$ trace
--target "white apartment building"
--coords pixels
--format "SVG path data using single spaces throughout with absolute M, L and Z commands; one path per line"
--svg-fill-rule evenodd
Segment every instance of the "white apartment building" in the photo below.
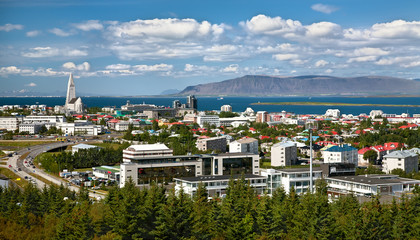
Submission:
M 141 145 L 132 145 L 129 147 L 123 150 L 123 162 L 130 162 L 142 159 L 149 157 L 156 157 L 173 156 L 173 150 L 168 148 L 165 144 L 143 144 Z
M 291 142 L 283 142 L 275 144 L 271 147 L 271 166 L 289 166 L 294 164 L 297 160 L 297 148 L 295 143 Z
M 59 115 L 50 116 L 44 115 L 30 115 L 23 118 L 23 120 L 24 123 L 61 123 L 66 122 L 66 120 L 65 116 Z
M 250 153 L 257 154 L 259 153 L 258 144 L 258 140 L 254 138 L 246 137 L 245 137 L 235 141 L 231 142 L 229 145 L 229 153 Z
M 19 126 L 19 132 L 28 132 L 30 134 L 38 134 L 40 129 L 45 125 L 41 123 L 21 123 Z
M 115 130 L 118 131 L 127 131 L 129 127 L 130 123 L 133 127 L 140 127 L 140 123 L 137 121 L 120 121 L 116 123 L 115 124 Z
M 272 169 L 262 169 L 260 175 L 267 177 L 267 194 L 272 195 L 275 189 L 282 187 L 287 194 L 289 193 L 292 187 L 295 189 L 296 193 L 301 194 L 306 193 L 310 188 L 310 173 L 309 168 L 292 168 L 288 169 L 282 169 L 278 170 Z M 316 166 L 313 170 L 313 187 L 315 187 L 315 180 L 322 178 L 322 169 Z
M 241 175 L 230 176 L 230 175 L 215 176 L 209 175 L 204 175 L 206 176 L 188 177 L 174 178 L 175 184 L 176 182 L 175 189 L 176 193 L 179 193 L 182 188 L 184 192 L 192 197 L 195 196 L 199 185 L 201 183 L 205 186 L 209 197 L 222 197 L 226 194 L 226 190 L 228 187 L 230 179 L 233 178 L 235 182 L 241 179 Z M 244 180 L 249 183 L 251 187 L 255 190 L 256 194 L 260 195 L 264 194 L 267 187 L 267 178 L 263 176 L 248 174 L 244 175 Z
M 230 105 L 224 105 L 222 106 L 221 107 L 221 111 L 224 112 L 232 112 L 232 106 Z
M 220 123 L 219 116 L 217 115 L 200 115 L 198 116 L 197 117 L 197 123 L 201 126 L 199 127 L 204 127 L 204 124 L 207 123 L 210 125 L 215 125 L 216 127 L 220 127 Z
M 353 147 L 348 145 L 338 146 L 333 145 L 329 145 L 321 149 L 322 154 L 324 161 L 324 163 L 352 163 L 356 165 L 354 166 L 358 166 L 358 151 L 357 149 Z
M 65 122 L 61 123 L 57 123 L 57 128 L 62 130 L 63 133 L 68 136 L 73 135 L 86 135 L 95 136 L 103 132 L 103 126 L 101 125 L 95 125 L 90 122 L 82 120 L 81 120 L 71 123 Z
M 412 151 L 407 150 L 404 150 L 400 151 L 395 151 L 388 154 L 383 157 L 382 166 L 384 172 L 389 173 L 394 169 L 398 169 L 398 168 L 403 170 L 407 173 L 414 172 L 412 171 L 418 172 L 418 168 L 419 158 L 417 154 Z
M 339 109 L 328 109 L 325 114 L 325 116 L 333 117 L 335 118 L 339 118 L 341 114 Z
M 22 118 L 18 117 L 0 117 L 0 129 L 5 129 L 8 131 L 14 131 L 18 129 L 19 127 L 19 123 L 22 122 Z

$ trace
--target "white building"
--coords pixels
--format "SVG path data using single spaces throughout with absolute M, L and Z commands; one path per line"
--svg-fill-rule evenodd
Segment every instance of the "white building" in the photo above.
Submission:
M 250 153 L 257 154 L 259 153 L 258 144 L 258 140 L 254 138 L 245 137 L 235 141 L 231 142 L 229 145 L 229 152 L 232 153 Z
M 382 117 L 383 113 L 384 114 L 382 110 L 372 110 L 369 115 L 369 117 L 373 119 L 373 118 L 378 117 L 376 116 Z
M 40 123 L 21 123 L 19 126 L 19 132 L 28 132 L 30 134 L 38 134 L 40 130 L 44 124 Z
M 383 169 L 384 172 L 389 173 L 394 169 L 398 169 L 398 168 L 403 170 L 407 173 L 414 172 L 412 171 L 418 172 L 418 168 L 419 158 L 417 154 L 412 151 L 406 150 L 402 150 L 404 151 L 395 151 L 388 154 L 383 157 L 382 165 Z
M 115 130 L 118 131 L 127 131 L 130 125 L 132 125 L 134 127 L 140 127 L 140 123 L 137 121 L 120 121 L 116 123 L 115 124 Z
M 0 117 L 0 129 L 5 129 L 8 131 L 14 131 L 18 129 L 19 128 L 19 124 L 22 120 L 22 118 L 16 117 Z
M 123 162 L 130 162 L 138 160 L 149 157 L 156 157 L 173 156 L 173 150 L 168 148 L 165 144 L 143 144 L 141 145 L 132 145 L 129 147 L 123 150 Z
M 173 178 L 186 177 L 195 177 L 203 175 L 220 175 L 251 174 L 258 175 L 259 171 L 259 155 L 253 154 L 245 154 L 236 153 L 232 154 L 190 155 L 166 156 L 147 157 L 130 161 L 132 162 L 125 162 L 120 165 L 121 169 L 120 174 L 121 178 L 120 187 L 123 187 L 126 181 L 131 178 L 136 185 L 148 184 L 153 181 L 158 182 L 169 182 L 173 180 Z
M 230 105 L 224 105 L 222 106 L 221 107 L 221 111 L 224 112 L 232 112 L 232 106 Z
M 176 182 L 175 189 L 176 193 L 179 193 L 182 188 L 184 192 L 192 197 L 196 195 L 197 190 L 200 183 L 204 185 L 207 191 L 209 197 L 222 197 L 226 194 L 226 190 L 228 187 L 230 179 L 233 178 L 234 181 L 237 181 L 241 179 L 241 175 L 229 176 L 231 175 L 213 176 L 209 176 L 188 177 L 174 178 L 175 184 Z M 263 176 L 248 174 L 244 175 L 244 180 L 255 190 L 256 194 L 260 195 L 264 194 L 267 187 L 267 178 Z
M 98 146 L 86 144 L 79 144 L 72 146 L 72 154 L 75 154 L 73 153 L 80 151 L 78 150 L 83 150 L 94 149 L 99 148 Z
M 114 180 L 118 182 L 120 181 L 120 166 L 102 166 L 98 167 L 93 167 L 92 169 L 93 174 L 96 178 L 105 179 Z
M 403 178 L 401 178 L 395 175 L 374 175 L 340 176 L 328 177 L 326 179 L 328 186 L 328 194 L 330 198 L 335 198 L 341 195 L 353 194 L 357 196 L 365 196 L 369 197 L 373 195 L 379 194 L 384 195 L 400 195 L 412 191 L 416 185 L 420 187 L 420 181 L 418 180 Z
M 23 120 L 24 123 L 61 123 L 66 122 L 66 120 L 65 116 L 59 115 L 48 116 L 46 115 L 30 115 L 23 118 Z
M 288 169 L 282 169 L 278 170 L 272 169 L 265 169 L 261 170 L 261 175 L 267 177 L 267 194 L 271 195 L 276 189 L 282 187 L 286 193 L 289 193 L 292 187 L 295 189 L 296 193 L 301 194 L 305 193 L 305 192 L 309 191 L 310 187 L 310 173 L 309 168 L 292 168 Z M 315 180 L 322 178 L 322 169 L 316 166 L 313 170 L 313 185 L 315 188 Z
M 72 123 L 65 122 L 57 124 L 57 129 L 61 129 L 64 134 L 69 136 L 72 135 L 84 135 L 95 136 L 103 132 L 103 126 L 101 125 L 95 125 L 85 120 L 79 120 Z
M 80 97 L 78 98 L 76 98 L 76 93 L 75 86 L 72 73 L 71 75 L 70 73 L 68 84 L 66 99 L 65 105 L 64 107 L 66 112 L 71 113 L 83 113 L 84 109 L 84 106 Z
M 271 147 L 271 166 L 289 166 L 294 164 L 297 160 L 297 148 L 295 143 L 291 142 L 283 142 L 275 144 Z
M 329 145 L 321 149 L 322 154 L 324 161 L 324 163 L 352 163 L 356 165 L 354 166 L 358 166 L 358 151 L 357 149 L 353 147 L 348 145 L 338 146 L 333 145 Z
M 216 127 L 220 127 L 220 123 L 219 116 L 217 115 L 200 115 L 198 116 L 197 117 L 197 123 L 201 126 L 199 127 L 204 127 L 204 124 L 207 123 L 210 125 L 215 125 Z
M 339 109 L 328 109 L 325 114 L 325 116 L 333 117 L 335 118 L 339 118 L 341 114 Z

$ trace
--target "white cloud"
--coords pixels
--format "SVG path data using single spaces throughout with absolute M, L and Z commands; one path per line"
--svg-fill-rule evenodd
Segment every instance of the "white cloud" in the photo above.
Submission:
M 420 38 L 420 21 L 415 21 L 409 22 L 402 20 L 396 20 L 391 22 L 374 24 L 371 29 L 371 33 L 372 37 L 379 38 L 401 38 L 405 39 L 410 38 Z
M 328 69 L 324 71 L 326 72 L 325 73 L 329 74 L 333 73 L 333 70 L 332 69 Z
M 223 25 L 213 25 L 206 21 L 200 23 L 193 19 L 182 19 L 171 18 L 167 19 L 139 20 L 121 23 L 120 24 L 112 25 L 108 28 L 109 32 L 114 36 L 123 40 L 136 39 L 143 39 L 157 41 L 188 39 L 189 38 L 200 38 L 223 33 Z
M 387 51 L 386 51 L 380 48 L 363 47 L 365 48 L 361 48 L 354 50 L 354 56 L 382 56 L 387 55 L 391 52 Z
M 163 64 L 156 64 L 154 65 L 136 65 L 132 67 L 134 71 L 139 72 L 146 72 L 163 71 L 169 71 L 173 69 L 173 65 Z
M 236 64 L 232 64 L 222 69 L 221 72 L 228 73 L 237 73 L 239 69 L 239 66 Z
M 416 67 L 420 65 L 420 56 L 405 56 L 401 57 L 394 57 L 382 58 L 375 62 L 376 65 L 387 66 L 393 65 L 400 66 L 405 68 Z
M 32 82 L 28 84 L 25 84 L 25 86 L 30 87 L 36 87 L 37 85 L 38 84 Z
M 277 54 L 273 55 L 273 58 L 278 61 L 293 60 L 297 59 L 299 56 L 296 54 Z
M 197 65 L 189 64 L 185 64 L 184 71 L 187 72 L 194 72 L 207 73 L 215 71 L 215 69 L 216 68 L 203 65 Z
M 277 45 L 273 47 L 274 46 L 267 46 L 261 47 L 261 46 L 257 48 L 257 52 L 263 53 L 267 53 L 284 52 L 288 52 L 295 51 L 297 48 L 291 44 L 289 43 L 285 43 L 281 44 L 277 44 Z
M 276 17 L 272 18 L 261 14 L 256 16 L 255 16 L 249 20 L 240 23 L 247 31 L 253 34 L 277 35 L 285 35 L 301 31 L 303 30 L 302 24 L 298 21 L 294 21 L 290 19 L 285 20 L 280 17 Z
M 315 11 L 317 11 L 323 13 L 329 14 L 338 10 L 338 8 L 330 5 L 322 4 L 315 4 L 310 7 Z
M 37 47 L 29 49 L 29 51 L 25 52 L 22 53 L 22 56 L 30 58 L 43 58 L 59 56 L 71 57 L 75 57 L 86 56 L 88 55 L 87 51 L 76 49 L 65 48 L 61 49 L 50 47 Z
M 26 36 L 31 37 L 35 37 L 41 34 L 41 31 L 33 30 L 35 31 L 30 31 L 26 33 Z
M 17 74 L 21 73 L 21 69 L 17 68 L 19 67 L 13 66 L 9 66 L 7 67 L 1 67 L 0 70 L 0 75 L 4 75 Z
M 324 60 L 319 60 L 315 63 L 315 67 L 319 68 L 320 67 L 324 67 L 330 63 Z
M 76 65 L 75 63 L 71 62 L 67 62 L 63 64 L 62 67 L 69 70 L 87 71 L 90 71 L 91 66 L 90 65 L 88 62 L 83 62 L 82 64 Z
M 62 37 L 66 37 L 74 34 L 70 32 L 66 32 L 63 30 L 58 28 L 55 28 L 51 29 L 48 31 L 58 36 Z
M 362 57 L 357 57 L 351 58 L 347 61 L 348 63 L 359 62 L 372 62 L 377 60 L 377 56 L 360 56 Z
M 106 66 L 106 69 L 111 70 L 126 70 L 131 68 L 131 65 L 123 64 L 114 64 Z
M 321 22 L 317 23 L 314 23 L 308 26 L 306 26 L 307 32 L 306 31 L 306 36 L 310 37 L 329 38 L 334 38 L 338 37 L 342 35 L 342 31 L 340 26 L 334 23 L 328 22 Z
M 102 30 L 104 28 L 102 24 L 97 20 L 90 20 L 82 23 L 74 24 L 74 26 L 78 29 L 79 29 L 83 31 L 100 30 Z
M 0 26 L 0 31 L 4 31 L 8 32 L 14 30 L 21 30 L 23 29 L 23 25 L 17 24 L 7 24 Z

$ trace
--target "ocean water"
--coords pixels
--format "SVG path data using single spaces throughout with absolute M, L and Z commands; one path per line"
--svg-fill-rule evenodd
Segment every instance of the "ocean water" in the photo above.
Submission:
M 251 107 L 255 111 L 280 112 L 284 110 L 288 112 L 293 112 L 297 114 L 323 114 L 327 109 L 336 108 L 340 110 L 342 114 L 357 114 L 364 113 L 368 114 L 372 110 L 381 110 L 385 113 L 394 114 L 408 113 L 411 114 L 420 114 L 420 107 L 377 107 L 365 106 L 361 107 L 357 106 L 300 106 L 278 105 L 251 105 L 252 103 L 263 102 L 306 102 L 310 101 L 315 102 L 353 103 L 379 104 L 420 105 L 420 97 L 389 97 L 385 98 L 377 97 L 287 97 L 224 97 L 222 100 L 215 97 L 197 97 L 198 103 L 198 110 L 202 111 L 207 110 L 220 110 L 221 106 L 227 104 L 232 106 L 233 111 L 238 112 L 245 111 L 246 107 Z M 141 97 L 137 98 L 129 97 L 83 97 L 82 100 L 88 107 L 94 107 L 115 106 L 118 108 L 126 104 L 127 100 L 134 104 L 139 104 L 143 103 L 171 107 L 174 100 L 179 100 L 183 103 L 186 103 L 186 98 L 178 97 Z M 44 104 L 48 106 L 64 105 L 65 97 L 0 97 L 0 106 L 5 105 L 21 105 Z

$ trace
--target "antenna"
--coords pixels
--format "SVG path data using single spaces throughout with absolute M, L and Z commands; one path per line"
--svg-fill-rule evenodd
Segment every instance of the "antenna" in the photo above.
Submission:
M 310 140 L 310 192 L 313 193 L 313 167 L 312 146 L 312 126 L 309 130 L 310 136 L 309 134 Z

